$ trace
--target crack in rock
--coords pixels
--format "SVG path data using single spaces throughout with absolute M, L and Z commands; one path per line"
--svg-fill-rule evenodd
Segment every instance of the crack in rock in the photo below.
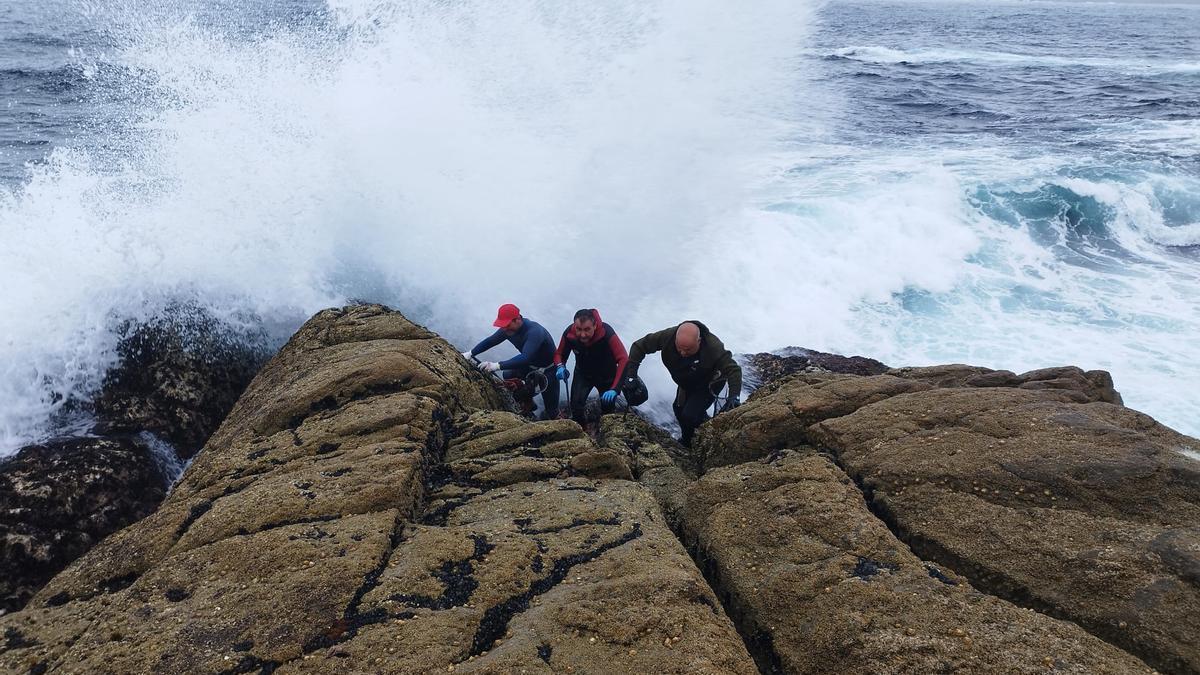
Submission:
M 514 616 L 527 610 L 532 599 L 547 592 L 562 582 L 568 575 L 571 569 L 578 565 L 593 561 L 608 551 L 640 538 L 643 534 L 640 523 L 634 523 L 630 531 L 613 541 L 601 545 L 594 549 L 578 553 L 555 560 L 550 574 L 531 583 L 525 592 L 512 596 L 500 603 L 486 610 L 474 637 L 470 656 L 477 656 L 491 648 L 494 644 L 506 631 L 509 623 Z
M 4 643 L 0 647 L 0 654 L 10 650 L 30 648 L 40 644 L 37 640 L 28 638 L 21 633 L 17 628 L 9 626 L 5 631 L 4 636 Z
M 295 525 L 328 522 L 355 514 L 327 515 L 270 522 L 265 524 L 261 527 L 253 532 L 253 535 L 270 530 Z M 252 534 L 252 533 L 239 528 L 238 534 L 243 535 Z
M 382 609 L 373 610 L 366 613 L 360 613 L 359 608 L 363 599 L 368 593 L 379 585 L 379 580 L 386 568 L 389 559 L 399 544 L 404 522 L 401 517 L 397 517 L 389 538 L 389 545 L 380 557 L 376 567 L 364 575 L 363 582 L 352 597 L 343 613 L 343 617 L 309 640 L 302 649 L 305 654 L 346 642 L 357 635 L 359 629 L 365 626 L 377 624 L 395 618 L 413 618 L 411 613 L 393 615 Z
M 591 519 L 574 518 L 570 524 L 537 529 L 526 529 L 531 522 L 531 519 L 520 519 L 514 522 L 520 528 L 520 532 L 524 534 L 535 535 L 559 532 L 578 527 L 590 525 L 604 525 L 611 526 L 621 524 L 619 514 L 614 512 L 612 516 L 607 518 Z
M 924 566 L 929 576 L 947 585 L 953 586 L 957 586 L 958 582 L 945 575 L 942 571 L 935 566 L 929 563 L 925 563 Z
M 94 592 L 84 594 L 74 597 L 64 591 L 48 598 L 45 603 L 45 607 L 59 607 L 73 600 L 86 601 L 101 595 L 116 593 L 126 589 L 133 585 L 142 575 L 138 572 L 133 572 L 128 574 L 108 579 L 98 583 Z
M 495 545 L 489 543 L 485 535 L 471 535 L 474 545 L 474 550 L 471 556 L 457 561 L 452 560 L 443 562 L 439 569 L 433 572 L 432 576 L 442 584 L 444 589 L 442 594 L 436 598 L 422 595 L 393 594 L 390 599 L 414 607 L 438 611 L 461 606 L 467 603 L 479 585 L 474 576 L 474 563 L 480 561 L 495 549 Z
M 467 496 L 451 499 L 447 499 L 435 509 L 426 513 L 423 517 L 421 522 L 426 525 L 441 526 L 445 526 L 449 516 L 453 511 L 469 502 L 474 496 Z
M 181 539 L 198 519 L 211 510 L 214 504 L 213 500 L 206 499 L 192 506 L 187 517 L 176 530 L 176 538 Z

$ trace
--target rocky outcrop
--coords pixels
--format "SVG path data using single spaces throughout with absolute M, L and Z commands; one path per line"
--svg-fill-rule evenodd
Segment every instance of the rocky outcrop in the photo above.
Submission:
M 820 421 L 848 414 L 864 406 L 900 394 L 932 388 L 929 383 L 887 375 L 863 377 L 819 373 L 799 375 L 780 381 L 768 389 L 756 392 L 747 403 L 732 411 L 718 416 L 700 430 L 693 444 L 695 461 L 703 467 L 735 464 L 763 457 L 775 450 L 795 447 L 805 443 L 807 426 Z
M 1071 620 L 1161 669 L 1177 672 L 1200 672 L 1200 526 L 1200 464 L 1179 452 L 1200 444 L 1160 425 L 1141 413 L 1111 404 L 1063 402 L 1060 390 L 996 389 L 953 389 L 925 391 L 890 399 L 841 418 L 820 423 L 810 434 L 821 446 L 833 449 L 849 474 L 862 483 L 873 505 L 917 553 L 967 575 L 977 587 L 1032 608 Z
M 874 377 L 802 375 L 787 379 L 704 428 L 696 441 L 708 468 L 765 457 L 783 447 L 804 453 L 828 453 L 861 486 L 871 507 L 916 554 L 967 577 L 976 588 L 1047 614 L 1066 619 L 1170 672 L 1200 672 L 1200 653 L 1193 638 L 1200 630 L 1194 619 L 1200 606 L 1196 523 L 1200 522 L 1200 467 L 1180 451 L 1200 444 L 1114 402 L 1120 401 L 1107 374 L 1070 368 L 1049 369 L 1020 375 L 964 366 L 896 370 Z
M 1018 375 L 1006 370 L 996 370 L 960 364 L 924 367 L 911 367 L 888 370 L 887 374 L 929 383 L 937 387 L 957 387 L 980 388 L 1003 387 L 1031 390 L 1053 390 L 1073 401 L 1083 403 L 1100 401 L 1121 405 L 1123 400 L 1116 390 L 1109 372 L 1098 370 L 1088 371 L 1072 366 L 1039 369 Z
M 654 495 L 673 529 L 677 529 L 678 521 L 685 503 L 685 491 L 695 475 L 684 471 L 688 461 L 685 449 L 669 434 L 640 417 L 631 415 L 608 415 L 601 418 L 598 440 L 602 448 L 623 449 L 631 454 L 634 477 Z
M 7 641 L 0 654 L 0 669 L 16 672 L 346 672 L 626 672 L 751 673 L 755 669 L 744 645 L 699 572 L 671 531 L 651 491 L 632 480 L 639 453 L 614 441 L 599 447 L 572 422 L 531 423 L 501 409 L 501 397 L 448 343 L 382 307 L 366 306 L 322 312 L 307 323 L 259 375 L 158 512 L 103 542 L 45 587 L 25 611 L 0 619 Z
M 0 483 L 12 487 L 0 494 L 0 611 L 18 610 L 41 585 L 107 535 L 151 513 L 162 500 L 184 463 L 219 425 L 266 357 L 262 342 L 255 334 L 231 329 L 200 308 L 176 305 L 152 322 L 125 325 L 117 348 L 119 363 L 107 375 L 93 402 L 71 402 L 66 409 L 95 415 L 96 423 L 86 436 L 57 439 L 24 448 L 11 459 L 0 463 Z
M 755 389 L 772 388 L 778 382 L 792 375 L 822 373 L 849 374 L 866 376 L 883 374 L 889 370 L 888 366 L 874 359 L 860 356 L 846 356 L 796 347 L 790 347 L 771 353 L 759 353 L 745 356 L 740 359 L 747 368 L 745 382 Z
M 501 393 L 436 335 L 381 306 L 359 306 L 318 313 L 260 373 L 157 512 L 108 538 L 50 582 L 23 611 L 0 618 L 0 670 L 15 672 L 412 673 L 1097 672 L 1196 672 L 1197 560 L 1197 464 L 1178 450 L 1195 442 L 1115 403 L 1110 380 L 1069 368 L 1011 377 L 959 366 L 864 375 L 806 372 L 777 380 L 700 430 L 697 457 L 635 414 L 605 416 L 594 439 L 572 421 L 530 422 L 510 410 Z
M 826 457 L 783 451 L 766 460 L 711 471 L 688 490 L 684 530 L 722 589 L 728 606 L 751 641 L 762 672 L 809 673 L 856 672 L 891 673 L 971 672 L 1008 673 L 1132 673 L 1149 671 L 1141 662 L 1074 626 L 978 592 L 955 573 L 919 559 L 870 513 L 854 483 Z
M 170 444 L 182 460 L 192 457 L 221 423 L 267 357 L 264 338 L 251 331 L 233 329 L 202 309 L 194 306 L 175 305 L 153 321 L 127 325 L 117 348 L 118 364 L 106 374 L 103 384 L 92 405 L 98 420 L 94 432 L 99 435 L 150 433 Z
M 377 584 L 363 599 L 364 611 L 401 613 L 404 623 L 371 631 L 333 651 L 312 658 L 302 670 L 335 671 L 342 657 L 366 661 L 388 648 L 431 671 L 492 672 L 754 672 L 741 640 L 719 608 L 717 600 L 667 525 L 649 490 L 629 481 L 632 456 L 627 449 L 600 449 L 571 421 L 530 423 L 515 415 L 482 411 L 455 425 L 442 472 L 431 486 L 428 506 L 420 522 L 406 527 Z
M 165 495 L 166 480 L 146 446 L 130 438 L 84 438 L 58 440 L 26 447 L 0 465 L 0 610 L 16 611 L 55 574 L 110 533 L 151 514 Z
M 1073 367 L 1047 368 L 1018 375 L 964 364 L 894 369 L 872 376 L 806 371 L 774 381 L 755 391 L 751 398 L 755 405 L 743 406 L 717 418 L 701 431 L 695 444 L 695 457 L 706 466 L 732 464 L 762 457 L 771 451 L 806 443 L 806 427 L 817 422 L 846 415 L 866 406 L 900 394 L 937 388 L 1014 388 L 1030 391 L 1044 391 L 1051 399 L 1066 402 L 1107 402 L 1119 405 L 1122 401 L 1106 371 L 1086 371 Z

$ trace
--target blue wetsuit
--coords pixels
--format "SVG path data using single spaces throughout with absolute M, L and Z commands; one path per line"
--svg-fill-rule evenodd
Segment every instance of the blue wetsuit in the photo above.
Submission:
M 503 378 L 522 377 L 534 368 L 543 368 L 552 365 L 557 348 L 551 335 L 543 326 L 523 316 L 522 327 L 512 335 L 508 335 L 501 329 L 483 340 L 470 351 L 473 356 L 489 350 L 506 340 L 519 350 L 519 354 L 507 360 L 499 362 Z M 542 394 L 545 419 L 557 418 L 559 403 L 559 386 L 552 373 L 547 373 L 551 383 Z

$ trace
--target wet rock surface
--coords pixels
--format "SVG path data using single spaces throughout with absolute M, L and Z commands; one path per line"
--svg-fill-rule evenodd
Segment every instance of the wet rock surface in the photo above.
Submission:
M 718 416 L 700 429 L 694 442 L 696 463 L 706 467 L 734 464 L 761 458 L 776 450 L 804 445 L 807 427 L 822 420 L 846 415 L 864 406 L 901 394 L 932 388 L 928 383 L 889 375 L 859 376 L 817 373 L 794 376 L 778 382 L 774 387 L 756 392 L 746 403 L 730 412 Z
M 146 446 L 131 438 L 97 439 L 82 438 L 57 440 L 24 448 L 14 456 L 0 462 L 0 609 L 11 612 L 23 606 L 51 577 L 107 535 L 152 513 L 166 494 L 166 481 Z
M 175 305 L 153 321 L 127 326 L 117 349 L 120 363 L 107 374 L 93 405 L 98 421 L 94 432 L 100 435 L 151 433 L 170 444 L 182 459 L 191 458 L 218 427 L 269 355 L 265 346 L 265 338 L 250 331 L 232 329 L 199 307 Z
M 750 368 L 745 380 L 756 389 L 765 387 L 770 389 L 778 382 L 788 376 L 805 373 L 825 373 L 846 374 L 867 376 L 884 374 L 889 370 L 888 366 L 874 359 L 861 356 L 846 356 L 796 347 L 790 347 L 771 353 L 760 353 L 744 356 L 741 361 Z
M 960 672 L 1019 673 L 1065 672 L 1082 673 L 1148 673 L 1144 664 L 1075 626 L 982 594 L 954 573 L 919 559 L 869 511 L 854 483 L 826 457 L 784 451 L 767 460 L 713 470 L 689 488 L 683 529 L 723 591 L 728 608 L 749 637 L 762 672 L 811 673 L 846 672 L 899 673 Z
M 1046 369 L 1020 375 L 968 366 L 893 369 L 884 375 L 869 377 L 804 374 L 785 379 L 702 429 L 697 442 L 708 468 L 769 455 L 787 446 L 802 454 L 828 453 L 856 481 L 872 509 L 916 554 L 964 576 L 979 589 L 1036 611 L 1071 621 L 1166 672 L 1200 672 L 1196 647 L 1198 596 L 1196 531 L 1200 465 L 1184 453 L 1200 443 L 1155 423 L 1150 417 L 1123 407 L 1107 373 L 1067 367 Z
M 637 415 L 610 415 L 602 417 L 597 441 L 603 448 L 625 449 L 629 454 L 635 478 L 653 494 L 672 528 L 678 529 L 678 520 L 685 503 L 685 490 L 695 477 L 685 449 L 669 434 Z
M 1018 375 L 1008 371 L 958 364 L 936 366 L 899 368 L 886 371 L 891 375 L 926 382 L 942 388 L 953 387 L 983 388 L 1004 387 L 1036 391 L 1051 390 L 1058 392 L 1069 400 L 1082 403 L 1102 401 L 1122 405 L 1122 398 L 1115 388 L 1110 373 L 1099 370 L 1087 371 L 1071 366 L 1040 369 Z
M 88 435 L 57 439 L 24 448 L 8 461 L 0 462 L 0 483 L 9 488 L 0 492 L 0 591 L 2 611 L 19 609 L 40 586 L 106 536 L 153 512 L 187 459 L 193 455 L 224 418 L 267 356 L 261 340 L 255 334 L 231 329 L 200 308 L 176 305 L 152 322 L 126 325 L 117 348 L 119 363 L 107 375 L 93 402 L 68 404 L 66 408 L 95 415 L 96 422 Z
M 720 610 L 716 598 L 669 529 L 649 492 L 628 481 L 569 478 L 516 484 L 486 491 L 458 505 L 441 521 L 407 527 L 376 585 L 363 599 L 362 613 L 401 617 L 363 630 L 358 637 L 299 664 L 302 671 L 331 672 L 346 654 L 352 661 L 369 662 L 381 654 L 397 653 L 431 671 L 512 672 L 754 672 L 742 642 Z
M 1048 398 L 1057 401 L 1083 403 L 1103 401 L 1120 405 L 1121 399 L 1106 371 L 1086 371 L 1073 367 L 1046 368 L 1018 375 L 1009 372 L 964 365 L 939 366 L 890 369 L 884 374 L 866 376 L 806 371 L 777 380 L 755 391 L 746 405 L 718 417 L 699 431 L 694 459 L 705 467 L 738 463 L 763 457 L 775 450 L 807 443 L 807 427 L 820 421 L 845 416 L 863 407 L 905 393 L 941 388 L 962 389 L 1017 389 L 1045 393 Z
M 1063 402 L 1059 390 L 997 389 L 941 389 L 899 396 L 816 426 L 809 435 L 834 451 L 849 474 L 862 483 L 876 509 L 919 554 L 963 573 L 982 589 L 1030 607 L 1073 620 L 1095 634 L 1138 655 L 1160 669 L 1176 672 L 1200 672 L 1200 589 L 1194 573 L 1200 566 L 1200 464 L 1180 451 L 1200 443 L 1160 425 L 1147 416 L 1114 404 Z
M 593 438 L 571 420 L 531 422 L 512 412 L 503 395 L 436 335 L 379 305 L 324 311 L 310 320 L 257 376 L 158 511 L 113 535 L 49 582 L 22 611 L 0 618 L 0 672 L 414 673 L 1095 672 L 1195 672 L 1197 560 L 1197 463 L 1179 451 L 1196 443 L 1121 405 L 1106 374 L 1062 367 L 1018 375 L 962 365 L 853 374 L 806 371 L 781 377 L 700 429 L 694 454 L 634 413 L 604 416 Z

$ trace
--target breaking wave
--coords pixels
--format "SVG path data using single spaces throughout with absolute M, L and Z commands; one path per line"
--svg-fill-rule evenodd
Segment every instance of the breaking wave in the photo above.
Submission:
M 0 317 L 0 455 L 51 432 L 66 402 L 91 395 L 113 363 L 119 325 L 154 318 L 178 301 L 202 305 L 236 331 L 254 323 L 280 341 L 316 310 L 354 300 L 384 301 L 467 347 L 488 331 L 496 305 L 511 301 L 555 331 L 580 307 L 597 306 L 626 340 L 687 318 L 700 318 L 737 351 L 769 350 L 791 345 L 872 356 L 895 365 L 958 361 L 1016 370 L 1066 363 L 1111 370 L 1128 403 L 1195 434 L 1200 402 L 1185 389 L 1200 376 L 1197 253 L 1200 185 L 1194 175 L 1144 163 L 1116 168 L 1104 157 L 1083 158 L 984 141 L 965 147 L 932 143 L 925 148 L 845 145 L 831 128 L 856 104 L 823 78 L 821 59 L 804 59 L 812 8 L 789 0 L 738 5 L 704 0 L 438 2 L 434 0 L 273 0 L 248 24 L 230 24 L 227 0 L 84 4 L 86 20 L 105 48 L 74 47 L 72 69 L 120 105 L 94 133 L 57 148 L 12 188 L 0 189 Z M 1200 149 L 1177 142 L 1189 121 L 1098 131 L 1144 145 L 1158 138 L 1184 163 Z M 832 56 L 900 63 L 915 54 L 853 47 Z M 915 58 L 1021 59 L 1020 55 L 929 50 Z M 663 373 L 645 367 L 659 404 L 671 395 Z

